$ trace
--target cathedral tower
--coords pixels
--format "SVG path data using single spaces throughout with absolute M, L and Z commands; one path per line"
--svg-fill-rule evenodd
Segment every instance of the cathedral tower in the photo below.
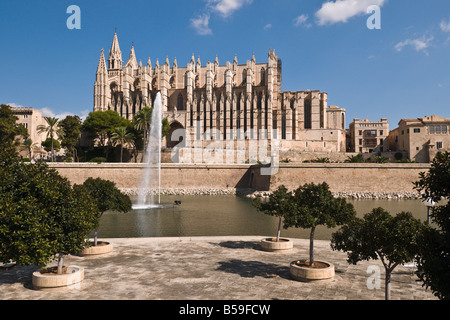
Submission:
M 120 49 L 117 33 L 114 34 L 113 42 L 111 48 L 109 52 L 109 59 L 108 61 L 110 70 L 121 70 L 123 61 L 122 58 L 122 53 Z

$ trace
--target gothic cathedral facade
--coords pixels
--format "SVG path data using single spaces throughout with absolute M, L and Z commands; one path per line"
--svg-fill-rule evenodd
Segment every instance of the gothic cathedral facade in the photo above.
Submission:
M 328 107 L 327 93 L 316 91 L 282 92 L 282 64 L 274 50 L 269 50 L 267 63 L 257 63 L 254 56 L 244 64 L 239 64 L 236 56 L 232 62 L 220 65 L 217 56 L 214 62 L 207 62 L 205 66 L 201 64 L 200 57 L 195 60 L 194 54 L 186 67 L 179 67 L 175 58 L 171 67 L 168 58 L 162 66 L 157 59 L 154 68 L 149 58 L 146 66 L 138 63 L 133 45 L 128 60 L 124 66 L 117 33 L 115 33 L 107 61 L 102 48 L 96 75 L 94 90 L 94 111 L 114 110 L 124 117 L 131 120 L 144 106 L 152 107 L 158 91 L 161 95 L 163 112 L 163 116 L 168 119 L 172 129 L 185 129 L 192 133 L 192 139 L 203 140 L 206 132 L 211 132 L 210 139 L 270 139 L 277 138 L 280 142 L 280 148 L 288 150 L 341 152 L 345 151 L 345 109 L 334 106 Z M 168 146 L 173 146 L 178 141 L 171 141 L 169 133 Z

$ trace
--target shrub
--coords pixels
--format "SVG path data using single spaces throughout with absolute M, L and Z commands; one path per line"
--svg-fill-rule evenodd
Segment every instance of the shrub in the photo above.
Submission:
M 84 190 L 75 190 L 67 179 L 59 175 L 57 171 L 48 167 L 44 162 L 39 161 L 35 164 L 30 163 L 24 164 L 13 150 L 8 148 L 0 151 L 0 262 L 7 263 L 12 261 L 19 265 L 46 265 L 58 255 L 58 273 L 62 272 L 63 259 L 64 255 L 78 253 L 85 243 L 86 238 L 91 230 L 96 226 L 97 209 L 93 200 Z
M 395 160 L 399 161 L 403 159 L 403 153 L 400 152 L 396 152 L 394 155 Z
M 88 162 L 93 163 L 101 163 L 106 162 L 106 158 L 102 157 L 97 157 L 93 158 Z

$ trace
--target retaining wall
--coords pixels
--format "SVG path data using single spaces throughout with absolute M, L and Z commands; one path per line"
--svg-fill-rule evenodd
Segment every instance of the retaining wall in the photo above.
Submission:
M 243 165 L 195 165 L 163 164 L 161 170 L 161 188 L 167 190 L 243 190 L 250 189 L 258 191 L 272 191 L 282 184 L 289 189 L 294 189 L 305 183 L 316 183 L 327 182 L 332 192 L 353 193 L 362 193 L 366 192 L 379 193 L 408 193 L 415 192 L 413 183 L 419 179 L 419 173 L 428 171 L 430 166 L 426 164 L 389 164 L 317 163 L 287 164 L 282 163 L 278 169 L 277 173 L 271 176 L 261 175 L 261 166 Z M 145 166 L 141 164 L 117 164 L 105 163 L 101 164 L 83 163 L 56 163 L 50 165 L 74 184 L 82 184 L 88 177 L 101 178 L 114 181 L 120 189 L 138 189 Z
M 419 173 L 428 171 L 430 167 L 428 164 L 400 164 L 386 163 L 388 164 L 346 163 L 320 164 L 316 163 L 307 164 L 285 164 L 280 166 L 278 173 L 272 176 L 262 176 L 255 173 L 252 187 L 257 190 L 273 190 L 283 184 L 289 189 L 295 189 L 300 185 L 306 183 L 316 183 L 327 182 L 332 192 L 344 192 L 348 193 L 355 192 L 361 193 L 363 192 L 384 193 L 415 192 L 413 183 L 419 179 Z

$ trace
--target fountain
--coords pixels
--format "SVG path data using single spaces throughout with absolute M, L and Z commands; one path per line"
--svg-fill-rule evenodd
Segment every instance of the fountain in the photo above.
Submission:
M 161 153 L 162 131 L 162 107 L 161 94 L 158 93 L 155 100 L 152 113 L 152 118 L 150 126 L 150 131 L 145 158 L 146 163 L 138 195 L 137 203 L 133 205 L 133 209 L 149 209 L 162 207 L 161 202 L 160 187 L 161 189 Z M 155 195 L 159 196 L 155 204 Z

